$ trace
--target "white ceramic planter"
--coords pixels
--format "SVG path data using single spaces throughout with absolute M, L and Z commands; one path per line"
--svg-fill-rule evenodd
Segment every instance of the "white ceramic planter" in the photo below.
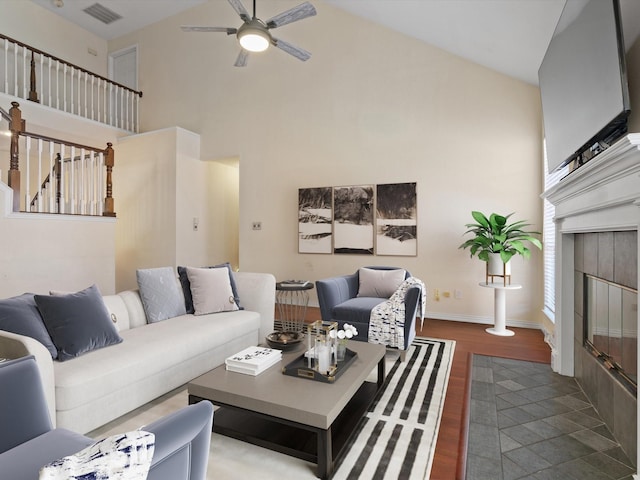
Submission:
M 495 276 L 511 275 L 511 270 L 510 261 L 505 264 L 503 263 L 499 253 L 489 254 L 488 269 L 488 276 L 496 275 Z

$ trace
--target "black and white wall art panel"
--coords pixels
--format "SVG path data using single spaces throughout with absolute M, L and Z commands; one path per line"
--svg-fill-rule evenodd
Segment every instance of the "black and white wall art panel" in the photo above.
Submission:
M 332 254 L 332 237 L 333 233 L 332 226 L 332 195 L 333 191 L 332 187 L 320 187 L 316 188 L 302 188 L 298 190 L 298 245 L 299 253 L 317 253 Z
M 334 254 L 353 254 L 374 255 L 374 188 L 371 184 L 362 186 L 356 186 L 334 187 Z
M 416 183 L 395 183 L 393 184 L 377 184 L 376 189 L 376 253 L 380 255 L 417 256 L 417 198 Z

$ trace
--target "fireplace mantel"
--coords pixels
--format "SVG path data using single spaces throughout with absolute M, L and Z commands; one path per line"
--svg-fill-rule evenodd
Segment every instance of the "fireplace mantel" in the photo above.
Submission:
M 556 243 L 556 293 L 555 338 L 552 342 L 552 368 L 561 374 L 573 376 L 574 370 L 573 333 L 574 335 L 573 314 L 574 291 L 573 286 L 573 240 L 572 233 L 632 230 L 638 230 L 640 223 L 640 132 L 627 135 L 589 162 L 573 172 L 543 194 L 555 207 Z
M 563 179 L 555 186 L 543 194 L 556 207 L 555 222 L 562 222 L 561 233 L 592 231 L 605 231 L 619 229 L 636 229 L 638 224 L 638 214 L 636 202 L 640 199 L 640 133 L 628 134 L 611 147 Z

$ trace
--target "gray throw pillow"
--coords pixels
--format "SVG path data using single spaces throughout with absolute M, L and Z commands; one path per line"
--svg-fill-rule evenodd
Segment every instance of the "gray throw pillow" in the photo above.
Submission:
M 9 332 L 30 337 L 38 341 L 44 345 L 50 353 L 53 359 L 57 359 L 58 353 L 44 324 L 39 312 L 34 298 L 34 294 L 26 293 L 22 295 L 6 299 L 0 300 L 0 329 Z
M 186 314 L 184 297 L 172 267 L 158 267 L 160 268 L 140 269 L 136 272 L 139 290 L 148 323 L 153 323 Z
M 58 352 L 58 360 L 63 361 L 76 357 L 93 350 L 120 343 L 123 339 L 119 336 L 96 284 L 86 289 L 73 294 L 51 296 L 41 295 L 35 295 L 34 298 L 49 333 Z
M 358 270 L 359 278 L 359 288 L 357 296 L 362 297 L 390 298 L 404 281 L 406 273 L 404 269 L 381 270 L 363 267 Z
M 182 266 L 178 266 L 177 269 L 181 286 L 183 291 L 185 303 L 186 313 L 193 314 L 195 311 L 194 307 L 190 281 L 187 274 L 187 267 Z M 236 284 L 230 263 L 226 261 L 226 263 L 201 268 L 222 268 L 226 267 L 229 275 L 229 280 L 233 294 L 235 303 L 240 311 L 244 309 L 240 303 L 240 300 Z

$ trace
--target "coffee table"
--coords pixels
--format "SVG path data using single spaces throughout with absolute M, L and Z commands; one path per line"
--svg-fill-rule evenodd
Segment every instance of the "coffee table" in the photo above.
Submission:
M 347 347 L 357 353 L 357 357 L 334 383 L 326 383 L 282 374 L 282 367 L 304 353 L 304 346 L 292 351 L 284 352 L 282 361 L 255 377 L 234 372 L 228 372 L 223 365 L 195 379 L 188 384 L 189 403 L 207 400 L 220 407 L 215 413 L 213 431 L 231 437 L 296 457 L 317 464 L 317 476 L 326 479 L 332 475 L 334 466 L 339 459 L 360 420 L 383 385 L 385 376 L 385 346 L 353 341 Z M 367 378 L 377 367 L 377 382 L 366 382 Z

